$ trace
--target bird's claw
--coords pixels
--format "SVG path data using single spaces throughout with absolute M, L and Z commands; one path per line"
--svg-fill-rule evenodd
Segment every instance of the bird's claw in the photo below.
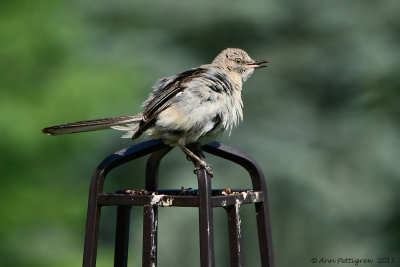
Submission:
M 209 176 L 210 174 L 210 177 L 213 177 L 213 172 L 210 165 L 204 162 L 200 163 L 202 165 L 200 166 L 196 166 L 194 170 L 193 171 L 197 176 L 197 172 L 201 169 L 204 168 L 206 171 Z
M 206 166 L 205 167 L 206 172 L 211 176 L 209 177 L 213 177 L 213 172 L 210 165 L 206 164 L 208 165 Z
M 193 173 L 197 175 L 197 172 L 202 168 L 198 166 L 199 167 L 195 167 L 193 171 Z

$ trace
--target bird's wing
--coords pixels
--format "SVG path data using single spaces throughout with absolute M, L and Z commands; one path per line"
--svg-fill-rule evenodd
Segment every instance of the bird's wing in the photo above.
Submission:
M 142 114 L 143 118 L 136 133 L 133 135 L 132 139 L 135 139 L 141 136 L 141 134 L 147 130 L 155 121 L 155 119 L 158 115 L 161 112 L 171 105 L 175 98 L 175 96 L 186 88 L 185 84 L 198 77 L 207 71 L 205 68 L 196 68 L 190 69 L 175 76 L 169 79 L 163 79 L 158 83 L 161 88 L 157 88 L 155 94 L 152 99 L 147 102 L 145 106 Z

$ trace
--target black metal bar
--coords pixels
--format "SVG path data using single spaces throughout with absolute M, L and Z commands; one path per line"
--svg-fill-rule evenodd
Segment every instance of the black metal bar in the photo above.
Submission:
M 227 145 L 214 141 L 202 147 L 204 151 L 236 163 L 240 165 L 247 170 L 252 180 L 253 188 L 256 191 L 262 191 L 262 182 L 264 181 L 264 177 L 261 169 L 257 162 L 249 155 L 237 149 Z
M 117 194 L 99 194 L 97 198 L 98 204 L 104 206 L 116 206 L 120 205 L 141 206 L 148 205 L 154 200 L 154 196 L 158 198 L 154 205 L 166 207 L 198 207 L 199 205 L 198 196 L 163 195 L 163 191 L 160 190 L 157 195 L 142 195 L 137 196 Z M 212 204 L 212 207 L 224 207 L 232 205 L 239 201 L 243 204 L 255 203 L 264 201 L 263 194 L 262 192 L 257 191 L 255 192 L 251 192 L 243 194 L 237 194 L 221 196 L 212 196 L 211 200 Z M 176 192 L 180 192 L 177 189 Z
M 242 235 L 241 224 L 240 209 L 240 205 L 239 200 L 235 205 L 227 206 L 226 211 L 228 218 L 228 225 L 229 237 L 230 249 L 231 267 L 243 267 L 242 244 Z
M 101 162 L 94 172 L 90 186 L 89 195 L 87 216 L 83 260 L 82 267 L 92 267 L 96 266 L 97 249 L 101 207 L 97 202 L 97 195 L 102 192 L 105 178 L 107 173 L 114 168 L 126 162 L 143 156 L 166 147 L 168 147 L 160 139 L 156 140 L 150 140 L 116 152 L 109 156 Z
M 270 220 L 268 210 L 266 206 L 268 202 L 264 201 L 263 203 L 255 203 L 256 216 L 257 222 L 258 235 L 260 252 L 261 262 L 263 267 L 273 267 L 274 263 L 272 247 L 271 231 L 270 226 Z
M 153 267 L 157 266 L 157 233 L 158 215 L 157 217 L 158 211 L 158 207 L 154 205 L 144 205 L 143 226 L 143 246 L 142 267 Z
M 157 191 L 158 187 L 158 176 L 159 166 L 162 159 L 168 152 L 172 150 L 173 147 L 165 147 L 155 152 L 153 152 L 147 161 L 146 168 L 146 178 L 145 189 L 148 191 L 153 191 L 153 192 Z
M 142 266 L 153 267 L 157 267 L 157 248 L 158 226 L 158 208 L 155 203 L 151 200 L 147 205 L 144 205 L 143 218 L 143 239 L 142 262 Z M 152 153 L 147 162 L 146 167 L 146 177 L 145 190 L 154 192 L 157 191 L 158 185 L 158 173 L 159 167 L 161 160 L 173 147 L 166 147 Z
M 215 267 L 214 256 L 214 248 L 213 225 L 213 216 L 211 194 L 211 178 L 203 168 L 197 170 L 198 183 L 198 187 L 199 223 L 200 245 L 200 262 L 202 267 Z M 200 167 L 199 164 L 195 164 L 197 168 Z
M 262 171 L 256 161 L 244 153 L 232 147 L 215 142 L 203 146 L 204 151 L 237 163 L 246 169 L 250 175 L 253 186 L 253 191 L 238 192 L 220 195 L 211 190 L 211 178 L 202 167 L 197 172 L 199 185 L 197 190 L 191 190 L 188 195 L 175 192 L 171 195 L 167 190 L 158 190 L 157 186 L 159 165 L 162 157 L 172 149 L 163 144 L 161 140 L 150 140 L 119 151 L 106 158 L 98 167 L 93 176 L 90 188 L 88 206 L 83 263 L 83 267 L 92 267 L 96 265 L 96 258 L 101 205 L 125 205 L 129 206 L 138 205 L 144 206 L 143 255 L 142 266 L 156 266 L 157 260 L 157 206 L 174 206 L 199 207 L 199 219 L 201 262 L 201 266 L 214 267 L 213 220 L 212 207 L 231 206 L 239 202 L 242 204 L 255 203 L 261 261 L 263 267 L 274 267 L 271 234 L 266 185 Z M 103 194 L 103 188 L 106 174 L 114 168 L 126 162 L 146 155 L 152 153 L 147 163 L 146 172 L 146 190 L 149 194 L 141 195 Z M 116 260 L 120 259 L 122 263 L 126 265 L 124 261 L 124 253 L 127 246 L 121 245 L 122 249 L 115 249 L 122 255 L 116 255 Z M 234 229 L 237 233 L 236 238 L 238 242 L 233 250 L 240 251 L 240 229 Z M 236 264 L 231 266 L 241 266 L 241 254 L 237 254 L 232 262 Z M 116 246 L 128 241 L 121 237 L 116 237 Z M 235 219 L 237 224 L 238 215 L 232 216 L 231 220 Z M 123 232 L 123 222 L 118 232 Z
M 262 267 L 274 267 L 274 258 L 273 253 L 272 240 L 268 202 L 267 187 L 266 189 L 265 179 L 261 169 L 257 162 L 250 156 L 230 146 L 216 142 L 212 142 L 203 147 L 204 151 L 218 156 L 234 162 L 245 168 L 248 172 L 252 180 L 253 188 L 256 191 L 263 191 L 264 202 L 260 203 L 255 203 L 256 214 L 259 242 L 260 254 Z
M 98 238 L 100 218 L 101 207 L 97 203 L 97 196 L 98 182 L 97 178 L 98 176 L 97 170 L 93 177 L 90 185 L 88 205 L 86 225 L 85 235 L 84 250 L 82 267 L 95 267 L 96 265 Z
M 117 209 L 116 231 L 115 236 L 115 244 L 114 265 L 116 267 L 127 267 L 128 251 L 129 239 L 130 217 L 131 206 L 127 206 L 118 206 Z
M 108 172 L 120 165 L 127 162 L 149 154 L 164 148 L 168 148 L 168 146 L 163 143 L 161 139 L 152 140 L 146 141 L 130 147 L 121 150 L 116 152 L 109 156 L 104 160 L 103 160 L 97 168 L 94 177 L 98 183 L 98 187 L 97 192 L 102 192 L 105 178 Z

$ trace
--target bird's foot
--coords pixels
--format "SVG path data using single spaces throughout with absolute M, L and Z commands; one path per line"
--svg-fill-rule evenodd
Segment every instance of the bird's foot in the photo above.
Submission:
M 194 171 L 193 171 L 196 175 L 198 171 L 203 168 L 205 169 L 208 175 L 210 175 L 210 177 L 213 177 L 213 172 L 211 167 L 212 166 L 208 164 L 204 161 L 200 161 L 202 162 L 199 162 L 201 166 L 199 166 L 195 167 Z

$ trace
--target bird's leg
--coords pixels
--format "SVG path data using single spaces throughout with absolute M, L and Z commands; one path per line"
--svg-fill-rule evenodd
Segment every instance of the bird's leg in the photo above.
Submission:
M 183 152 L 201 165 L 212 178 L 213 174 L 213 173 L 211 169 L 211 166 L 208 164 L 198 156 L 185 146 L 183 142 L 180 140 L 178 145 Z M 197 169 L 198 168 L 195 168 L 195 172 Z
M 200 145 L 196 144 L 198 145 L 194 145 L 191 147 L 188 148 L 196 154 L 196 155 L 200 155 L 201 158 L 205 158 L 205 156 L 203 150 L 202 150 Z
M 203 151 L 199 145 L 197 144 L 191 144 L 184 146 L 196 155 L 199 155 L 199 158 L 205 158 Z M 192 161 L 193 160 L 192 157 L 187 154 L 186 153 L 186 157 L 188 161 Z

